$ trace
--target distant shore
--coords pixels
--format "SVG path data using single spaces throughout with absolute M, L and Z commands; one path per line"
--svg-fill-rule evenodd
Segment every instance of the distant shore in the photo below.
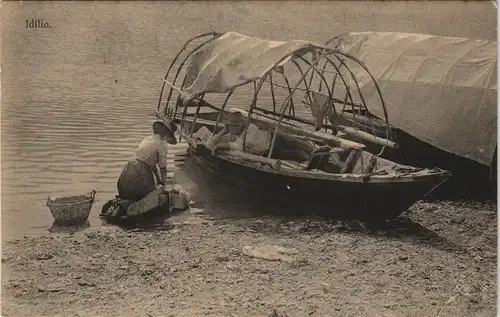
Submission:
M 474 208 L 453 204 L 437 207 L 433 204 L 419 203 L 412 208 L 409 216 L 402 217 L 387 230 L 373 232 L 356 223 L 346 223 L 314 218 L 288 219 L 267 217 L 256 219 L 216 221 L 203 216 L 192 215 L 184 221 L 148 231 L 126 231 L 112 227 L 93 228 L 71 235 L 55 235 L 11 240 L 3 244 L 2 269 L 2 316 L 273 316 L 494 316 L 496 309 L 496 223 L 496 212 L 479 205 Z M 270 245 L 279 246 L 280 254 L 259 256 Z

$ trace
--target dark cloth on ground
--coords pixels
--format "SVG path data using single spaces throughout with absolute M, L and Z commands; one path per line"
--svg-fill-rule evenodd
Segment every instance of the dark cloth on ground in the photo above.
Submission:
M 126 217 L 127 209 L 135 202 L 128 200 L 121 200 L 118 196 L 114 199 L 109 201 L 103 205 L 100 216 L 101 217 L 105 218 L 107 222 L 112 224 L 119 223 L 122 219 Z
M 123 200 L 118 196 L 114 199 L 107 202 L 102 208 L 100 216 L 106 219 L 107 222 L 111 224 L 120 224 L 131 223 L 143 220 L 152 219 L 169 214 L 170 210 L 170 196 L 168 192 L 159 187 L 156 187 L 141 200 L 136 202 L 129 200 Z

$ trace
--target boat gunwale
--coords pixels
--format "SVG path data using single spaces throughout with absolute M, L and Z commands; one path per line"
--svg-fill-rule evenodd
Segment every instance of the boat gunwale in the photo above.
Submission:
M 262 164 L 250 162 L 219 153 L 211 158 L 222 160 L 236 165 L 277 175 L 296 178 L 322 180 L 353 183 L 374 184 L 400 183 L 417 182 L 425 182 L 431 180 L 440 178 L 444 181 L 451 176 L 451 172 L 439 169 L 439 171 L 433 172 L 429 170 L 429 173 L 423 174 L 416 174 L 422 172 L 422 170 L 398 175 L 383 175 L 351 174 L 329 173 L 323 172 L 303 170 L 274 169 L 268 166 Z M 183 136 L 191 149 L 196 149 L 196 144 L 193 139 L 183 133 Z M 399 165 L 399 164 L 393 162 L 394 164 Z M 201 157 L 196 155 L 194 156 Z

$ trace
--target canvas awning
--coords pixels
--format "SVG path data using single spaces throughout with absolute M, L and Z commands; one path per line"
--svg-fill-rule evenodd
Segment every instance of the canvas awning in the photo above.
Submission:
M 261 78 L 280 61 L 286 62 L 291 53 L 301 55 L 323 46 L 302 40 L 278 41 L 273 41 L 247 36 L 233 32 L 228 32 L 215 39 L 193 54 L 187 73 L 185 88 L 183 92 L 185 100 L 206 93 L 226 93 L 236 87 L 241 86 Z
M 339 48 L 364 62 L 380 86 L 388 109 L 390 124 L 438 148 L 470 159 L 486 165 L 491 165 L 497 142 L 497 41 L 469 39 L 419 34 L 363 32 L 364 33 L 351 33 L 340 37 L 330 45 L 342 44 Z M 361 80 L 362 88 L 369 110 L 375 115 L 383 118 L 382 108 L 369 106 L 379 102 L 374 86 Z

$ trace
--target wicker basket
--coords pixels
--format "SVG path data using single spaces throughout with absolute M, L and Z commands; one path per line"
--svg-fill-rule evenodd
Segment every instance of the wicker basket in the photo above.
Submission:
M 48 197 L 46 205 L 48 206 L 54 219 L 54 224 L 67 225 L 77 225 L 83 223 L 88 219 L 93 203 L 94 203 L 96 191 L 92 189 L 88 194 L 84 195 L 67 197 L 55 198 Z

